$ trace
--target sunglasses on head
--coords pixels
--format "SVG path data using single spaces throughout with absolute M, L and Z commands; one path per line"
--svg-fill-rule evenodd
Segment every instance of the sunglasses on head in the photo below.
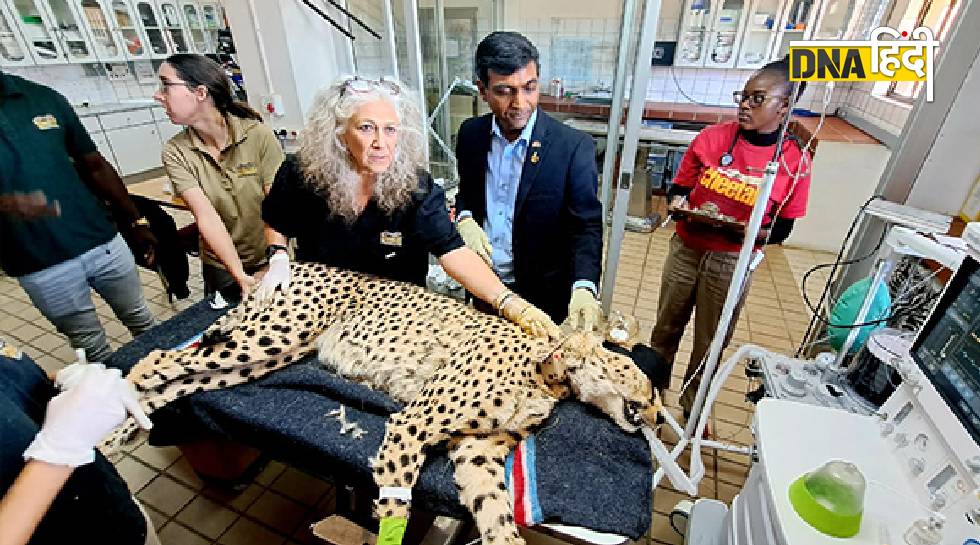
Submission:
M 401 91 L 399 84 L 391 80 L 386 79 L 383 77 L 378 80 L 365 79 L 355 76 L 343 82 L 341 96 L 348 91 L 359 93 L 365 93 L 374 91 L 378 89 L 383 89 L 394 95 L 398 95 Z

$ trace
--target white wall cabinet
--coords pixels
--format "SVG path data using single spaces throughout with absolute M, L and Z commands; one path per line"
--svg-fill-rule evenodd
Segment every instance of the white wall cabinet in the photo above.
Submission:
M 40 4 L 34 0 L 11 0 L 9 5 L 14 24 L 19 28 L 33 58 L 37 64 L 45 64 L 64 63 L 65 59 L 60 39 L 55 32 L 55 27 L 48 12 L 42 8 Z
M 822 40 L 842 39 L 853 13 L 855 0 L 828 0 L 822 4 L 816 0 L 686 0 L 684 7 L 674 64 L 678 66 L 754 69 L 785 56 L 792 41 L 817 39 Z M 818 13 L 820 4 L 823 10 Z
M 159 115 L 166 119 L 162 109 L 148 106 L 139 108 L 84 115 L 80 118 L 82 125 L 86 128 L 101 154 L 110 162 L 122 177 L 161 167 L 161 151 L 162 147 L 161 132 L 153 112 L 159 109 Z
M 219 31 L 225 28 L 224 14 L 220 6 L 214 3 L 203 3 L 201 6 L 201 13 L 204 29 L 210 48 L 209 53 L 216 53 L 219 42 Z
M 747 0 L 686 0 L 683 11 L 674 64 L 680 66 L 723 68 L 732 68 L 737 64 L 738 52 L 744 30 L 744 21 L 747 11 Z
M 161 148 L 161 143 L 155 123 L 150 123 L 108 130 L 104 133 L 115 157 L 118 171 L 121 176 L 131 175 L 161 166 L 160 152 Z
M 102 54 L 107 58 L 116 58 L 119 49 L 115 45 L 111 35 L 101 36 L 94 42 L 98 45 L 95 47 L 86 26 L 86 20 L 79 9 L 79 4 L 73 0 L 35 0 L 47 10 L 52 26 L 48 29 L 59 39 L 65 59 L 71 63 L 86 63 L 97 62 Z
M 148 41 L 148 46 L 151 58 L 158 59 L 162 59 L 168 57 L 172 52 L 172 48 L 167 37 L 166 30 L 164 26 L 157 6 L 151 0 L 139 0 L 135 2 L 135 10 L 140 23 Z
M 173 123 L 170 121 L 163 108 L 157 107 L 152 108 L 152 114 L 157 126 L 158 131 L 161 142 L 165 144 L 172 137 L 182 131 L 184 127 Z
M 675 55 L 674 64 L 678 66 L 703 66 L 706 55 L 709 28 L 714 15 L 713 4 L 712 0 L 686 0 L 682 14 L 681 23 Z
M 20 30 L 16 22 L 17 18 L 12 13 L 9 6 L 0 1 L 0 67 L 9 67 L 31 65 L 35 64 L 34 60 Z
M 105 4 L 105 0 L 71 0 L 81 15 L 81 20 L 91 40 L 97 60 L 101 62 L 122 62 L 129 60 L 120 42 L 114 25 Z
M 744 29 L 743 21 L 746 14 L 746 0 L 719 0 L 712 19 L 712 26 L 708 33 L 705 51 L 704 66 L 712 68 L 732 68 L 736 65 L 738 47 L 741 42 Z
M 810 39 L 817 40 L 842 40 L 854 15 L 855 0 L 827 0 L 823 5 L 823 11 L 818 16 L 812 35 Z
M 159 1 L 157 4 L 161 17 L 162 25 L 170 47 L 171 53 L 189 53 L 193 52 L 189 40 L 188 33 L 176 2 L 172 1 Z
M 770 61 L 772 51 L 778 32 L 777 26 L 781 18 L 785 3 L 781 0 L 753 0 L 748 13 L 744 20 L 742 38 L 738 52 L 737 68 L 744 69 L 757 69 Z
M 116 161 L 111 147 L 104 133 L 102 132 L 89 133 L 91 137 L 101 155 L 114 166 L 116 166 Z
M 788 54 L 790 42 L 810 39 L 817 13 L 817 0 L 790 0 L 786 5 L 782 13 L 777 30 L 776 40 L 771 54 L 770 59 L 780 59 Z
M 147 36 L 141 25 L 134 5 L 128 0 L 112 0 L 108 7 L 111 15 L 114 31 L 123 49 L 124 54 L 128 60 L 146 60 L 152 58 L 153 52 Z
M 205 31 L 200 8 L 196 3 L 184 1 L 180 5 L 184 22 L 189 33 L 191 45 L 196 53 L 205 54 L 213 52 Z
M 175 4 L 170 4 L 170 25 L 161 17 L 159 7 L 151 0 L 0 0 L 0 66 L 19 66 L 39 64 L 49 64 L 133 61 L 165 58 L 175 52 L 191 52 L 180 13 Z

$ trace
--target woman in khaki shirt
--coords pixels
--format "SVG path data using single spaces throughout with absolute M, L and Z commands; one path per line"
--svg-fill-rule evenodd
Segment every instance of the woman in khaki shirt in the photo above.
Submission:
M 205 289 L 208 294 L 220 291 L 225 295 L 234 298 L 250 291 L 259 283 L 259 289 L 270 295 L 278 285 L 288 286 L 289 275 L 284 236 L 265 226 L 261 212 L 261 204 L 284 157 L 280 144 L 270 128 L 261 123 L 261 116 L 245 103 L 234 100 L 229 82 L 221 66 L 203 55 L 177 54 L 168 58 L 159 69 L 160 87 L 154 97 L 164 108 L 172 123 L 186 126 L 185 130 L 171 138 L 163 148 L 162 160 L 175 191 L 187 204 L 195 218 L 202 240 L 202 255 Z M 253 275 L 268 263 L 271 268 L 258 283 Z

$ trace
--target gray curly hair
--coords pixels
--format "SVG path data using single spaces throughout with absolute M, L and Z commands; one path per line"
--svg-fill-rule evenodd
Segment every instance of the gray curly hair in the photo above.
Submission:
M 379 100 L 389 101 L 397 110 L 400 123 L 394 159 L 388 169 L 379 175 L 374 188 L 374 197 L 379 208 L 389 215 L 406 206 L 419 186 L 418 178 L 419 170 L 425 167 L 421 113 L 411 93 L 400 83 L 386 79 L 385 85 L 372 85 L 370 91 L 344 92 L 351 77 L 338 80 L 318 93 L 314 100 L 307 123 L 300 135 L 299 164 L 307 183 L 326 198 L 331 213 L 352 224 L 360 212 L 356 204 L 361 178 L 352 163 L 351 156 L 341 137 L 347 129 L 348 122 L 361 105 Z

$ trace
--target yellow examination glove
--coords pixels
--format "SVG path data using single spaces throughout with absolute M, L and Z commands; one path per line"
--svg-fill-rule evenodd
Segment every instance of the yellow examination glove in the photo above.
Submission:
M 465 217 L 457 222 L 457 229 L 463 239 L 466 246 L 478 255 L 492 268 L 492 247 L 486 234 L 476 221 L 471 217 Z
M 588 288 L 576 288 L 572 294 L 568 309 L 568 323 L 574 330 L 592 331 L 598 323 L 601 313 L 599 302 Z
M 560 330 L 547 314 L 518 296 L 513 296 L 505 301 L 502 306 L 498 309 L 502 316 L 521 327 L 527 333 L 534 336 L 547 337 L 554 339 L 560 338 Z

